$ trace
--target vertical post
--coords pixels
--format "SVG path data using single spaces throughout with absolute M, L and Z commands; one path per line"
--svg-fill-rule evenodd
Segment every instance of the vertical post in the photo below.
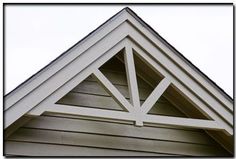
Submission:
M 127 44 L 125 48 L 124 59 L 126 71 L 127 78 L 129 91 L 131 104 L 133 105 L 135 110 L 137 120 L 136 118 L 136 120 L 135 125 L 139 126 L 143 126 L 143 123 L 141 115 L 140 101 L 138 87 L 136 73 L 134 59 L 133 54 L 132 47 Z

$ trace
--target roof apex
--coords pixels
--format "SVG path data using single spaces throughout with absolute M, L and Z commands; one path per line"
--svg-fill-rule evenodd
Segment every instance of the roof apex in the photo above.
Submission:
M 154 51 L 150 50 L 150 57 L 158 61 L 158 57 L 154 54 L 158 51 L 162 52 L 161 56 L 163 56 L 162 65 L 166 64 L 175 76 L 174 67 L 178 68 L 176 70 L 186 77 L 182 82 L 188 83 L 188 89 L 190 90 L 193 84 L 197 89 L 195 95 L 197 95 L 205 101 L 211 99 L 209 106 L 217 111 L 222 118 L 226 118 L 226 121 L 231 124 L 233 106 L 232 105 L 232 100 L 219 90 L 213 83 L 204 76 L 202 72 L 193 65 L 181 54 L 172 46 L 166 41 L 128 7 L 126 7 L 113 16 L 99 27 L 77 43 L 41 70 L 28 80 L 6 96 L 4 100 L 6 116 L 6 120 L 9 120 L 9 125 L 19 118 L 48 97 L 76 76 L 104 54 L 107 52 L 108 47 L 112 48 L 119 42 L 128 37 L 132 40 L 135 40 L 140 44 L 145 41 L 144 48 L 152 47 Z M 99 55 L 88 53 L 90 48 L 94 48 L 100 41 L 103 41 L 99 44 L 107 48 L 100 47 L 101 49 Z M 87 61 L 78 60 L 81 54 L 85 54 Z M 70 67 L 70 73 L 65 73 L 64 68 L 66 69 Z M 64 74 L 69 75 L 65 78 L 60 79 Z M 76 70 L 74 66 L 82 68 Z M 176 64 L 172 64 L 171 61 L 175 61 Z M 178 77 L 180 81 L 184 78 Z M 108 41 L 104 42 L 105 37 Z M 18 107 L 13 110 L 12 107 Z M 115 35 L 115 39 L 111 34 Z M 121 13 L 128 13 L 128 15 L 124 14 Z M 134 39 L 131 39 L 133 35 Z M 73 62 L 77 60 L 77 63 Z M 208 97 L 204 97 L 205 94 Z M 21 112 L 18 111 L 19 108 Z

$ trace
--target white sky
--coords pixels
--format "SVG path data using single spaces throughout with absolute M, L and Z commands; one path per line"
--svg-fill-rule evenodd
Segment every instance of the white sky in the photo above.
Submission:
M 115 6 L 108 5 L 104 6 L 68 5 L 63 6 L 41 5 L 39 6 L 27 5 L 7 6 L 5 12 L 5 76 L 5 95 L 27 79 L 85 36 L 95 29 L 101 24 L 126 6 L 119 5 Z M 164 38 L 202 71 L 215 82 L 232 97 L 233 95 L 233 6 L 192 6 L 142 5 L 137 6 L 128 6 L 134 11 L 146 22 L 160 34 Z

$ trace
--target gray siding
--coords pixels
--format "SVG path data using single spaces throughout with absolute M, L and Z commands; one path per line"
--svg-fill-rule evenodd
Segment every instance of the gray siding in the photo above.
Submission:
M 107 120 L 103 119 L 96 120 L 83 117 L 77 117 L 70 115 L 46 113 L 41 116 L 31 120 L 16 131 L 6 139 L 5 146 L 5 155 L 39 156 L 112 156 L 116 155 L 123 156 L 160 156 L 179 155 L 202 156 L 223 156 L 230 155 L 202 130 L 191 129 L 157 125 L 152 125 L 145 123 L 144 127 L 135 127 L 132 122 Z M 104 109 L 111 109 L 119 111 L 124 111 L 102 88 L 93 78 L 89 77 L 60 100 L 57 102 L 70 105 L 88 107 L 94 107 Z M 104 70 L 102 71 L 127 99 L 129 99 L 128 88 L 124 72 L 117 70 L 119 72 Z M 186 116 L 176 108 L 166 99 L 163 96 L 155 105 L 153 109 L 148 113 L 177 116 Z M 144 81 L 138 79 L 141 103 L 145 100 L 152 90 Z
M 34 143 L 10 141 L 6 143 L 6 149 L 8 150 L 8 154 L 9 156 L 14 155 L 28 156 L 29 154 L 32 156 L 45 156 L 46 153 L 49 156 L 86 156 L 96 154 L 96 156 L 138 156 L 151 156 L 155 155 L 162 156 L 174 156 L 172 155 L 157 153 L 151 153 L 136 151 L 131 151 L 114 149 L 108 148 L 110 149 L 93 147 L 81 146 L 73 146 L 67 145 L 38 143 Z
M 202 130 L 192 130 L 153 126 L 137 127 L 133 126 L 132 123 L 112 123 L 114 122 L 97 121 L 86 119 L 75 118 L 62 115 L 49 115 L 47 114 L 32 120 L 19 129 L 9 137 L 7 140 L 5 149 L 7 154 L 12 155 L 16 154 L 21 155 L 37 155 L 44 156 L 51 155 L 55 156 L 60 155 L 66 156 L 85 155 L 100 155 L 104 156 L 117 155 L 133 156 L 138 155 L 138 156 L 142 155 L 146 156 L 151 155 L 187 155 L 202 156 L 227 155 L 227 152 L 220 147 L 208 136 Z

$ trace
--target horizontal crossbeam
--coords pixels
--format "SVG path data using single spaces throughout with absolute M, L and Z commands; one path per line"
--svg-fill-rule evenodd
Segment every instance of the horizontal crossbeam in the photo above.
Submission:
M 154 115 L 144 114 L 140 116 L 136 116 L 135 113 L 127 112 L 116 111 L 110 110 L 106 110 L 94 108 L 78 107 L 60 104 L 55 104 L 50 106 L 44 111 L 48 112 L 66 114 L 91 117 L 97 118 L 112 119 L 119 120 L 132 121 L 136 121 L 138 117 L 142 119 L 144 123 L 149 123 L 166 125 L 173 126 L 188 127 L 200 129 L 215 130 L 222 130 L 227 131 L 216 122 L 211 120 L 197 119 L 186 118 L 178 117 L 174 117 L 158 115 Z M 234 132 L 229 132 L 227 133 L 231 134 Z
M 135 121 L 135 116 L 132 114 L 134 113 L 118 111 L 109 110 L 94 108 L 78 107 L 66 105 L 60 104 L 55 104 L 51 106 L 46 110 L 46 111 L 54 113 L 68 114 L 73 115 L 85 116 L 99 118 L 116 119 L 130 121 Z
M 198 119 L 187 118 L 179 117 L 166 116 L 158 115 L 147 115 L 149 114 L 145 115 L 145 122 L 159 124 L 161 124 L 175 126 L 189 127 L 203 129 L 210 129 L 217 130 L 224 129 L 216 122 L 212 120 Z

